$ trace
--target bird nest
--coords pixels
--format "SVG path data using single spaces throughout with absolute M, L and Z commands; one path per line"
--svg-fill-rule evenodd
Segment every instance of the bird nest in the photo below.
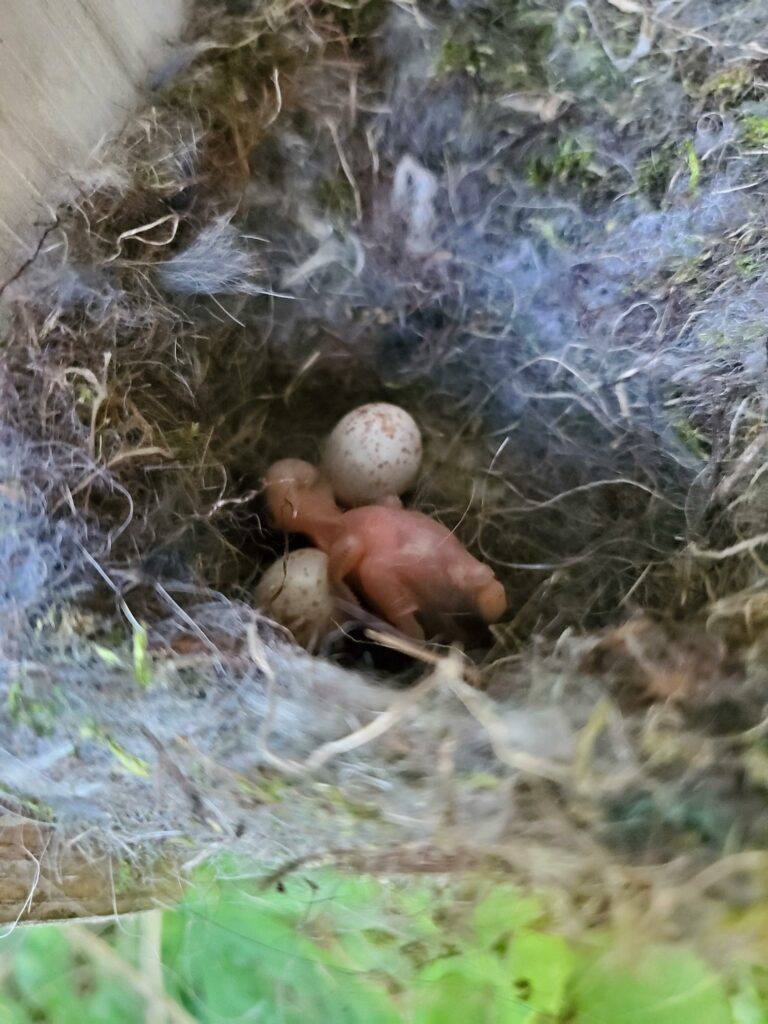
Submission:
M 674 931 L 760 893 L 765 839 L 765 530 L 765 312 L 763 156 L 768 130 L 754 8 L 745 2 L 721 24 L 706 4 L 671 4 L 667 14 L 616 3 L 598 19 L 588 7 L 535 0 L 454 10 L 360 1 L 347 6 L 233 3 L 211 15 L 204 4 L 141 108 L 42 232 L 38 250 L 3 286 L 3 547 L 1 777 L 11 848 L 28 869 L 22 891 L 0 900 L 7 916 L 83 913 L 63 864 L 98 865 L 86 909 L 104 911 L 226 848 L 289 866 L 324 857 L 360 870 L 480 870 L 514 875 L 556 893 L 585 925 L 619 912 Z M 308 655 L 256 607 L 255 584 L 286 543 L 265 515 L 261 477 L 275 458 L 318 460 L 324 436 L 351 407 L 383 399 L 408 409 L 425 435 L 424 465 L 410 504 L 445 524 L 504 581 L 511 612 L 465 651 L 407 641 L 368 616 Z

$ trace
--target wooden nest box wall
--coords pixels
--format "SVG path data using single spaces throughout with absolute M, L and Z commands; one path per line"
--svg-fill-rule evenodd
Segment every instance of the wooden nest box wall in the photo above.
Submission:
M 32 256 L 46 225 L 53 221 L 57 204 L 66 197 L 73 173 L 84 170 L 100 140 L 123 124 L 153 67 L 161 61 L 165 47 L 179 35 L 184 18 L 186 0 L 131 0 L 56 0 L 56 4 L 41 0 L 0 0 L 0 268 L 5 276 L 21 261 Z

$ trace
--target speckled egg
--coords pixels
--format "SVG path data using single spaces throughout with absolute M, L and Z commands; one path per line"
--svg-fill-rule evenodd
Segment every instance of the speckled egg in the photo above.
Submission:
M 420 431 L 412 416 L 402 408 L 388 403 L 372 403 L 358 407 L 343 417 L 328 437 L 323 455 L 323 467 L 338 500 L 345 506 L 354 507 L 373 503 L 388 495 L 401 495 L 415 484 L 422 457 L 422 440 Z
M 298 642 L 305 646 L 311 645 L 330 627 L 334 610 L 334 602 L 328 579 L 328 558 L 322 551 L 312 548 L 306 548 L 292 552 L 276 561 L 265 571 L 256 588 L 256 598 L 261 609 L 273 619 L 291 631 Z

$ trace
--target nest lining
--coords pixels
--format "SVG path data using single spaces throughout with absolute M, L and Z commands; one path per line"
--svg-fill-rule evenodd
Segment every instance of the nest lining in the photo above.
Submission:
M 337 847 L 399 849 L 427 841 L 550 883 L 567 862 L 574 896 L 601 888 L 599 864 L 670 860 L 658 888 L 677 883 L 681 850 L 695 867 L 733 847 L 762 847 L 767 824 L 762 808 L 763 428 L 761 189 L 751 184 L 758 158 L 739 142 L 741 106 L 759 120 L 759 66 L 734 100 L 711 83 L 751 37 L 748 4 L 717 46 L 702 43 L 694 22 L 662 26 L 641 88 L 616 56 L 635 23 L 615 13 L 613 43 L 589 24 L 586 79 L 568 44 L 584 27 L 582 14 L 545 3 L 517 4 L 501 18 L 431 9 L 422 20 L 370 3 L 346 12 L 272 7 L 211 18 L 202 8 L 177 63 L 50 231 L 39 257 L 5 290 L 10 312 L 4 377 L 8 445 L 2 488 L 11 566 L 22 566 L 4 603 L 3 787 L 44 828 L 141 863 L 160 846 L 188 863 L 234 845 L 269 861 Z M 298 652 L 252 608 L 253 581 L 284 544 L 266 525 L 259 496 L 261 472 L 277 457 L 317 458 L 321 438 L 351 406 L 373 399 L 394 400 L 414 413 L 426 435 L 426 465 L 413 503 L 449 524 L 506 582 L 513 612 L 474 656 L 487 694 L 468 688 L 466 669 L 448 658 L 424 684 L 395 693 L 396 676 L 358 655 L 357 674 Z M 527 60 L 500 68 L 472 42 L 481 29 L 493 54 L 526 24 L 538 39 Z M 641 903 L 646 884 L 627 867 L 626 883 Z M 708 101 L 724 105 L 718 121 L 700 116 Z

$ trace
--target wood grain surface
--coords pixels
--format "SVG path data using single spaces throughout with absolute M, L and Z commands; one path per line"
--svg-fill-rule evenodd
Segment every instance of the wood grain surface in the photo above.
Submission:
M 0 0 L 0 274 L 6 273 L 31 255 L 58 202 L 72 189 L 73 174 L 87 165 L 102 138 L 123 123 L 135 103 L 136 89 L 146 82 L 149 69 L 163 59 L 164 48 L 181 32 L 187 0 Z

